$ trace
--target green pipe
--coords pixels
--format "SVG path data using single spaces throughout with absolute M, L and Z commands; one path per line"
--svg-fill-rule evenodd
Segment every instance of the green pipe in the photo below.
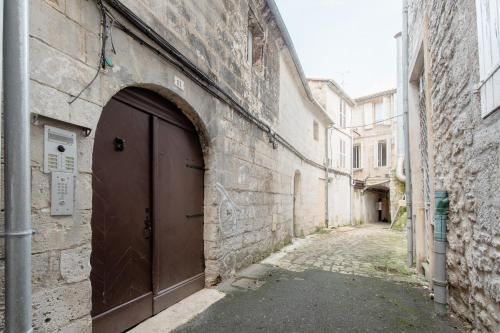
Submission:
M 434 293 L 435 309 L 438 314 L 443 315 L 447 312 L 447 284 L 446 263 L 446 252 L 447 242 L 446 235 L 449 206 L 448 192 L 443 191 L 435 191 L 435 201 L 436 205 L 434 221 L 434 264 L 433 277 Z

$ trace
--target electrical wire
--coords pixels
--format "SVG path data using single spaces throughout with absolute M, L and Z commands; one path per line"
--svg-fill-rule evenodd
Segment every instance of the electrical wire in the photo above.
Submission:
M 104 6 L 101 1 L 102 0 L 97 0 L 96 4 L 101 14 L 101 48 L 99 56 L 99 64 L 97 68 L 96 72 L 94 76 L 88 84 L 76 95 L 68 102 L 70 105 L 80 98 L 80 97 L 95 81 L 98 78 L 101 68 L 104 69 L 106 68 L 106 60 L 105 62 L 106 57 L 105 52 L 106 52 L 107 36 L 107 14 Z M 114 51 L 114 45 L 113 48 Z
M 399 114 L 385 119 L 374 122 L 373 123 L 356 126 L 344 127 L 341 129 L 349 129 L 362 128 L 368 126 L 374 125 L 380 123 L 399 117 L 403 116 L 403 114 Z

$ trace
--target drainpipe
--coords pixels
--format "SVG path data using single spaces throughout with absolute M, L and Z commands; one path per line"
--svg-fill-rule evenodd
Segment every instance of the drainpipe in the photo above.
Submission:
M 406 180 L 404 173 L 404 159 L 405 155 L 404 136 L 404 120 L 402 117 L 398 117 L 397 122 L 397 152 L 396 175 L 396 179 L 401 182 L 405 184 Z M 404 107 L 402 95 L 403 87 L 402 58 L 402 33 L 400 32 L 393 37 L 396 39 L 397 49 L 397 111 L 398 113 L 403 111 Z
M 349 180 L 350 190 L 350 217 L 351 225 L 354 225 L 352 216 L 353 210 L 352 203 L 353 205 L 353 198 L 352 200 L 353 194 L 353 139 L 352 130 L 350 130 L 350 143 L 351 141 L 350 150 L 350 155 L 349 153 L 350 159 L 350 176 Z
M 405 190 L 407 214 L 407 262 L 409 267 L 414 266 L 413 245 L 414 236 L 413 233 L 412 208 L 412 192 L 411 173 L 410 154 L 409 131 L 409 114 L 408 91 L 409 74 L 408 57 L 408 52 L 409 48 L 408 43 L 408 0 L 403 0 L 403 18 L 402 41 L 402 81 L 403 105 L 404 125 L 405 157 L 404 161 L 405 167 Z
M 29 80 L 29 42 L 28 38 L 29 28 L 29 0 L 18 0 L 14 1 L 6 0 L 4 4 L 4 43 L 3 47 L 4 97 L 4 117 L 5 177 L 4 183 L 5 199 L 5 331 L 11 333 L 32 332 L 31 260 L 31 214 L 30 161 Z
M 329 158 L 330 158 L 328 154 L 329 150 L 329 131 L 332 125 L 333 124 L 329 124 L 325 129 L 325 157 L 326 155 L 325 162 L 325 227 L 328 228 L 329 226 Z
M 433 276 L 434 298 L 436 312 L 440 315 L 446 314 L 447 298 L 447 287 L 446 264 L 446 245 L 447 247 L 446 233 L 448 213 L 449 204 L 448 193 L 444 191 L 435 191 L 436 213 L 435 212 L 434 244 L 434 263 Z

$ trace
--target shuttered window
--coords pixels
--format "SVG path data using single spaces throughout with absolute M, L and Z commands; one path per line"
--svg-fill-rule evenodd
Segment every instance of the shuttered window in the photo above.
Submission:
M 500 108 L 500 0 L 476 0 L 479 52 L 480 74 L 481 113 L 484 118 L 494 111 Z
M 341 168 L 346 168 L 346 141 L 342 139 L 341 138 L 339 142 L 340 144 L 340 153 L 339 157 L 340 157 L 339 163 Z
M 378 102 L 380 103 L 376 103 L 374 107 L 375 109 L 375 122 L 378 123 L 382 122 L 385 118 L 385 114 L 384 103 L 382 102 Z
M 360 169 L 361 167 L 361 147 L 359 144 L 353 146 L 353 168 L 356 169 Z
M 364 104 L 364 127 L 365 129 L 369 129 L 373 127 L 373 104 L 371 103 L 366 103 L 368 104 Z
M 378 160 L 377 166 L 379 167 L 383 167 L 387 166 L 387 145 L 386 141 L 379 141 L 378 143 L 377 162 Z

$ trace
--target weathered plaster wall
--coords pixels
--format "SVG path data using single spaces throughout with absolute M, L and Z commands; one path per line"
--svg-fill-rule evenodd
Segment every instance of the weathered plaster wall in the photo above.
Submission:
M 352 201 L 350 192 L 352 187 L 350 177 L 344 174 L 330 173 L 329 194 L 329 227 L 336 227 L 348 225 L 351 225 L 351 207 Z
M 435 175 L 434 184 L 436 189 L 443 189 L 449 192 L 450 204 L 448 235 L 447 267 L 449 282 L 449 303 L 452 310 L 472 323 L 477 332 L 496 332 L 500 330 L 500 254 L 499 250 L 500 238 L 500 114 L 498 110 L 485 119 L 481 118 L 480 99 L 476 91 L 479 75 L 475 1 L 465 0 L 453 1 L 411 0 L 410 5 L 410 30 L 411 60 L 417 57 L 417 47 L 422 39 L 426 42 L 428 55 L 426 67 L 431 80 L 430 96 L 432 107 L 431 129 L 434 142 L 431 149 Z
M 279 123 L 277 127 L 279 133 L 284 136 L 303 153 L 314 161 L 323 165 L 325 157 L 325 130 L 329 120 L 324 111 L 319 105 L 310 100 L 302 86 L 288 50 L 284 49 L 280 56 L 280 86 L 279 109 Z M 300 174 L 301 180 L 300 184 L 301 188 L 297 203 L 297 212 L 296 235 L 306 235 L 325 225 L 325 171 L 296 159 L 292 159 L 281 167 L 288 169 L 286 175 L 293 175 L 297 170 Z M 318 139 L 314 139 L 314 123 L 318 124 Z
M 276 149 L 270 144 L 268 135 L 241 117 L 238 113 L 193 82 L 178 69 L 117 29 L 113 29 L 113 40 L 117 54 L 113 54 L 108 44 L 108 53 L 113 59 L 114 67 L 101 72 L 97 79 L 74 104 L 69 105 L 70 96 L 78 93 L 94 76 L 99 58 L 100 16 L 94 1 L 80 0 L 33 0 L 31 4 L 30 56 L 31 60 L 31 107 L 33 112 L 88 127 L 94 131 L 85 138 L 76 127 L 63 125 L 53 120 L 43 120 L 32 127 L 32 221 L 36 233 L 33 238 L 33 297 L 34 331 L 39 332 L 65 331 L 90 332 L 91 285 L 89 280 L 91 243 L 92 177 L 92 157 L 94 134 L 102 109 L 114 94 L 128 86 L 141 86 L 155 91 L 176 103 L 198 128 L 205 155 L 205 221 L 204 232 L 207 285 L 228 277 L 247 265 L 258 260 L 289 241 L 291 235 L 293 207 L 293 177 L 296 170 L 300 170 L 302 177 L 301 213 L 303 217 L 303 233 L 308 234 L 324 222 L 324 189 L 324 171 L 302 161 L 293 153 L 281 146 Z M 280 54 L 285 46 L 264 1 L 184 1 L 149 0 L 124 2 L 227 91 L 253 114 L 266 121 L 275 129 L 279 128 Z M 75 214 L 71 217 L 54 217 L 50 215 L 50 176 L 43 173 L 43 124 L 58 126 L 78 133 L 78 171 L 76 177 Z M 246 62 L 246 49 L 249 5 L 264 31 L 266 39 L 262 69 L 253 68 Z M 324 159 L 319 150 L 303 146 L 303 154 L 321 165 Z M 174 83 L 175 75 L 185 82 L 184 90 L 178 89 Z
M 328 157 L 330 170 L 329 174 L 328 217 L 329 227 L 336 227 L 351 224 L 352 201 L 351 196 L 352 187 L 350 173 L 351 175 L 352 151 L 351 147 L 352 133 L 351 129 L 340 128 L 340 103 L 342 99 L 345 103 L 346 127 L 350 127 L 351 121 L 352 107 L 349 102 L 337 92 L 332 89 L 330 81 L 326 80 L 309 80 L 309 84 L 314 97 L 323 107 L 330 118 L 334 123 L 333 127 L 329 129 L 328 142 L 329 148 L 327 153 Z M 340 147 L 340 140 L 345 141 L 345 165 L 341 166 Z

